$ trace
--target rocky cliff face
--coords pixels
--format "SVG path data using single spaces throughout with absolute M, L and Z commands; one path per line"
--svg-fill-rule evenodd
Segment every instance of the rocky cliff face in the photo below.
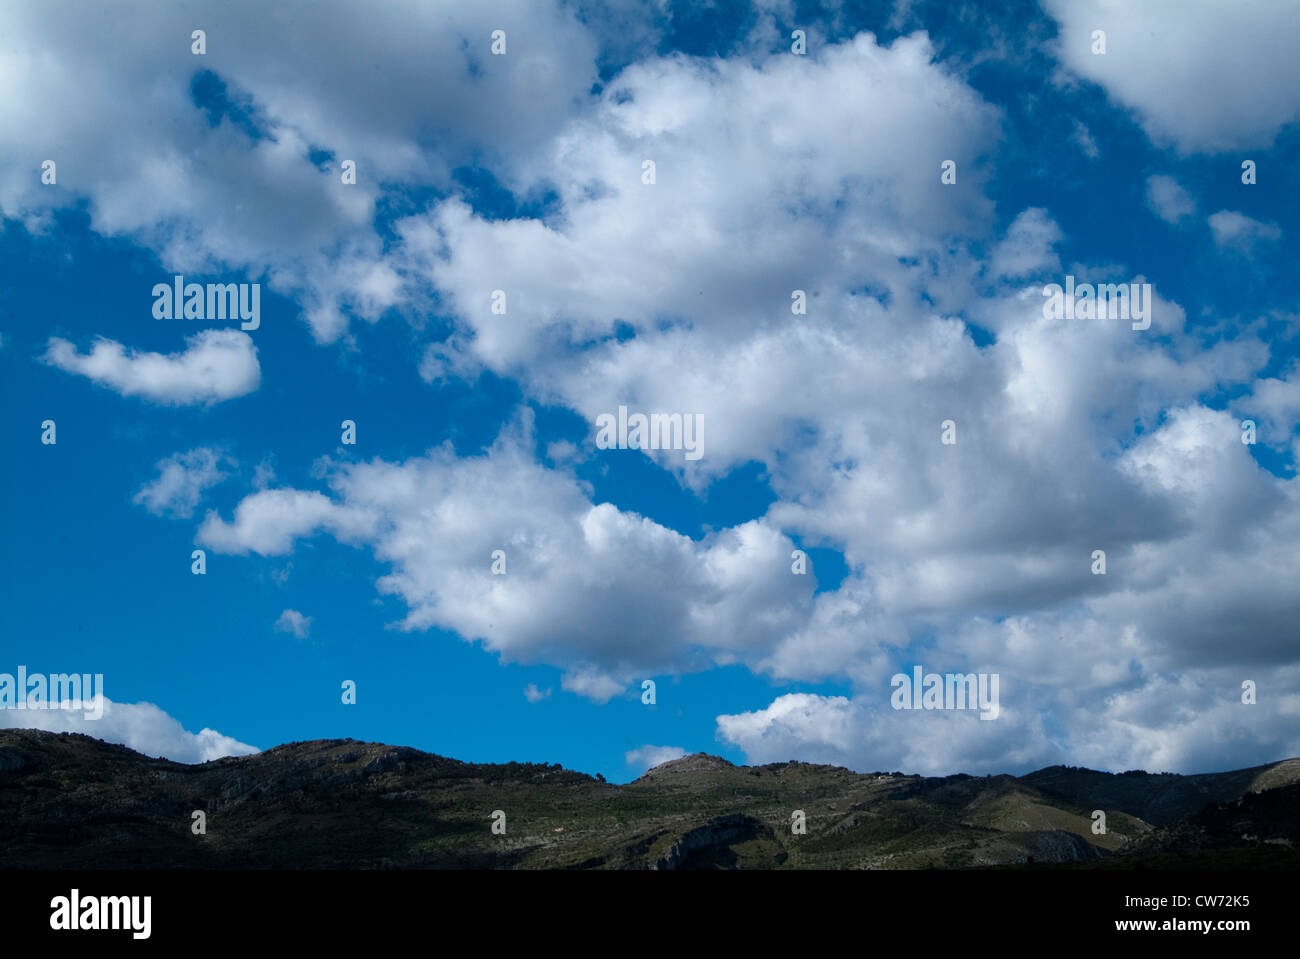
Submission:
M 772 829 L 757 819 L 741 814 L 735 814 L 715 818 L 701 826 L 690 830 L 675 841 L 664 856 L 656 861 L 652 869 L 735 868 L 740 864 L 739 845 L 750 845 L 748 852 L 752 865 L 775 867 L 785 862 L 788 855 L 776 840 Z
M 86 736 L 0 729 L 0 868 L 549 868 L 661 869 L 1094 867 L 1202 863 L 1300 865 L 1300 761 L 1199 777 L 1120 776 L 1058 767 L 1024 776 L 926 778 L 800 763 L 744 767 L 701 753 L 664 764 L 622 787 L 553 764 L 475 765 L 403 747 L 339 740 L 287 744 L 255 755 L 189 766 L 146 757 Z M 1091 811 L 1107 811 L 1107 833 L 1092 834 Z M 203 813 L 204 832 L 195 833 L 196 812 Z M 806 831 L 791 829 L 797 811 Z

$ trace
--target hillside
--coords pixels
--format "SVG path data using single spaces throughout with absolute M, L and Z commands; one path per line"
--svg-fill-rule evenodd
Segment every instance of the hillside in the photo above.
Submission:
M 623 787 L 546 764 L 475 765 L 403 747 L 336 739 L 288 744 L 254 755 L 190 766 L 148 757 L 86 736 L 0 729 L 0 868 L 878 868 L 897 869 L 1009 867 L 1043 864 L 1088 868 L 1207 864 L 1230 857 L 1235 865 L 1300 865 L 1300 760 L 1200 777 L 1109 773 L 1053 767 L 1023 776 L 923 778 L 792 762 L 751 767 L 700 754 L 665 763 Z M 1090 813 L 1099 807 L 1107 813 L 1107 834 L 1092 835 Z M 792 835 L 790 821 L 794 809 L 806 813 L 806 835 Z M 191 834 L 192 811 L 206 812 L 206 835 Z M 496 809 L 506 814 L 505 835 L 490 831 Z

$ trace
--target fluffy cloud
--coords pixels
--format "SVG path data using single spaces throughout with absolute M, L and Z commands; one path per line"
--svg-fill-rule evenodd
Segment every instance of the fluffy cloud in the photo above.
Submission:
M 199 763 L 230 756 L 248 755 L 260 751 L 255 747 L 238 741 L 206 727 L 196 733 L 185 730 L 179 722 L 152 703 L 117 703 L 105 698 L 103 715 L 97 719 L 86 719 L 82 710 L 61 709 L 27 710 L 0 709 L 0 726 L 80 733 L 112 743 L 121 744 L 149 756 L 160 757 L 183 763 Z
M 1060 262 L 1052 247 L 1064 236 L 1059 227 L 1043 208 L 1032 208 L 1021 212 L 1009 226 L 1006 236 L 993 250 L 990 273 L 999 278 L 1021 278 L 1033 274 L 1059 270 Z
M 1300 754 L 1300 672 L 1293 667 L 1270 674 L 1267 680 L 1254 671 L 1237 667 L 1197 676 L 1158 677 L 1106 699 L 1103 709 L 1087 708 L 1067 718 L 1070 726 L 1084 733 L 1073 751 L 1080 763 L 1105 768 L 1127 767 L 1151 770 L 1205 772 L 1264 764 Z M 1242 704 L 1243 681 L 1256 681 L 1260 691 L 1255 705 Z
M 313 617 L 305 616 L 300 612 L 292 609 L 285 609 L 277 619 L 275 627 L 278 631 L 290 633 L 300 640 L 308 637 Z
M 19 1 L 0 8 L 0 128 L 13 132 L 0 143 L 0 212 L 37 224 L 54 208 L 86 203 L 93 228 L 104 235 L 128 237 L 156 251 L 166 269 L 186 274 L 229 269 L 266 277 L 273 289 L 301 297 L 307 321 L 322 342 L 342 336 L 351 316 L 371 321 L 400 299 L 399 280 L 382 261 L 383 244 L 373 225 L 383 183 L 450 186 L 452 169 L 481 155 L 527 150 L 567 115 L 596 79 L 596 41 L 565 5 L 497 0 L 436 6 L 409 0 L 367 9 L 343 0 L 292 0 L 271 12 L 248 0 L 218 4 L 203 12 L 207 55 L 191 54 L 192 11 L 135 0 L 70 18 L 45 3 Z M 31 169 L 48 155 L 58 162 L 58 188 L 43 187 Z M 507 32 L 508 55 L 489 54 L 492 30 Z M 343 186 L 338 168 L 345 159 L 357 163 L 357 184 Z M 383 70 L 375 70 L 374 50 L 383 50 Z
M 862 771 L 901 771 L 930 775 L 1015 773 L 1063 762 L 1113 770 L 1140 768 L 1152 771 L 1205 772 L 1267 763 L 1300 753 L 1300 699 L 1297 670 L 1275 675 L 1285 693 L 1265 683 L 1272 692 L 1252 706 L 1241 702 L 1242 680 L 1252 678 L 1239 671 L 1178 678 L 1150 677 L 1107 697 L 1055 704 L 1052 691 L 1002 677 L 1001 716 L 988 722 L 969 710 L 893 710 L 888 683 L 850 698 L 787 693 L 760 710 L 716 717 L 718 739 L 742 749 L 752 763 L 783 762 L 795 755 L 806 761 L 839 764 Z M 1044 724 L 1048 704 L 1058 707 L 1069 739 L 1063 741 Z
M 831 666 L 851 674 L 857 691 L 852 698 L 797 694 L 780 697 L 764 710 L 718 717 L 718 735 L 758 762 L 790 755 L 865 769 L 991 772 L 1069 761 L 1107 768 L 1206 770 L 1275 760 L 1299 750 L 1300 670 L 1294 663 L 1294 623 L 1300 616 L 1300 600 L 1285 585 L 1300 576 L 1300 498 L 1295 481 L 1281 481 L 1260 470 L 1241 441 L 1236 417 L 1197 405 L 1170 410 L 1164 425 L 1140 438 L 1119 459 L 1116 467 L 1159 506 L 1165 518 L 1122 551 L 1096 526 L 1090 543 L 1108 549 L 1107 575 L 1091 575 L 1081 548 L 1069 569 L 1054 570 L 1048 554 L 1036 549 L 1002 572 L 988 560 L 938 564 L 928 551 L 912 576 L 874 594 L 850 584 L 820 597 L 812 628 L 780 647 L 767 665 L 778 674 L 814 679 Z M 932 672 L 998 672 L 1002 713 L 995 721 L 981 721 L 974 712 L 901 712 L 889 708 L 889 677 L 897 662 L 920 661 Z M 1037 575 L 1058 576 L 1062 591 L 1051 601 L 1005 598 L 989 607 L 1024 610 L 1008 618 L 982 614 L 972 600 L 1003 582 L 1023 589 Z M 909 643 L 914 632 L 881 620 L 873 606 L 901 614 L 911 605 L 944 637 L 933 649 Z M 1241 686 L 1248 679 L 1269 695 L 1255 706 L 1241 703 Z M 949 619 L 938 595 L 950 596 L 974 615 Z M 872 581 L 888 582 L 880 563 L 872 565 Z M 872 635 L 896 652 L 883 657 Z M 1051 716 L 1058 728 L 1049 735 L 1043 718 Z
M 578 668 L 567 671 L 561 678 L 561 687 L 567 692 L 586 698 L 595 703 L 602 704 L 624 691 L 624 683 L 612 677 L 601 669 L 585 664 Z
M 1146 185 L 1146 198 L 1148 206 L 1162 219 L 1171 224 L 1176 224 L 1195 212 L 1196 206 L 1190 194 L 1170 176 L 1159 174 L 1148 177 Z
M 686 751 L 678 747 L 646 745 L 634 750 L 626 752 L 625 757 L 627 764 L 642 772 L 651 768 L 687 755 Z
M 235 553 L 255 552 L 264 556 L 283 555 L 289 551 L 295 539 L 324 529 L 350 542 L 370 529 L 370 518 L 356 511 L 340 508 L 319 492 L 286 489 L 267 489 L 246 497 L 236 508 L 233 521 L 228 524 L 214 512 L 208 513 L 196 536 L 199 543 L 222 552 Z
M 219 468 L 225 455 L 215 449 L 200 447 L 187 452 L 175 454 L 157 462 L 158 476 L 139 490 L 133 500 L 154 514 L 185 518 L 192 516 L 204 492 L 224 480 L 228 476 Z
M 863 771 L 905 771 L 928 775 L 949 775 L 956 772 L 982 773 L 1035 768 L 1060 760 L 1061 750 L 1044 732 L 1041 715 L 1006 708 L 1007 695 L 1002 693 L 1003 711 L 996 721 L 981 721 L 975 711 L 895 710 L 888 707 L 890 690 L 886 685 L 876 698 L 863 695 L 856 699 L 792 693 L 776 698 L 766 709 L 717 717 L 718 738 L 741 748 L 753 763 L 780 762 L 795 754 L 805 761 L 839 764 Z
M 1208 219 L 1216 244 L 1222 248 L 1234 248 L 1248 253 L 1260 241 L 1275 241 L 1281 237 L 1281 231 L 1278 226 L 1258 221 L 1239 212 L 1223 210 L 1212 214 Z
M 377 581 L 380 591 L 400 596 L 409 608 L 404 629 L 445 628 L 477 641 L 509 661 L 550 663 L 565 668 L 562 688 L 598 702 L 607 701 L 634 678 L 737 659 L 767 650 L 787 631 L 804 623 L 811 605 L 811 578 L 789 575 L 790 539 L 758 521 L 693 540 L 636 514 L 592 502 L 572 475 L 547 469 L 533 459 L 526 418 L 502 435 L 484 456 L 459 459 L 447 446 L 400 463 L 374 462 L 330 467 L 331 497 L 315 491 L 279 490 L 252 493 L 236 507 L 233 523 L 211 513 L 198 532 L 198 542 L 218 551 L 278 555 L 291 550 L 294 540 L 325 532 L 369 549 L 391 570 Z M 499 548 L 506 553 L 506 575 L 492 574 L 492 553 Z
M 1102 86 L 1113 101 L 1134 111 L 1150 136 L 1159 143 L 1172 143 L 1186 153 L 1269 146 L 1280 129 L 1300 116 L 1300 63 L 1292 52 L 1290 40 L 1300 6 L 1293 0 L 1254 5 L 1247 14 L 1223 3 L 1152 0 L 1137 4 L 1116 0 L 1040 0 L 1059 25 L 1056 54 L 1068 69 Z M 1106 54 L 1093 54 L 1092 33 L 1100 29 L 1106 32 Z
M 1235 406 L 1240 410 L 1243 418 L 1262 417 L 1264 421 L 1263 428 L 1259 441 L 1272 446 L 1284 446 L 1296 425 L 1300 423 L 1300 364 L 1292 364 L 1288 372 L 1279 378 L 1266 378 L 1256 381 L 1249 399 L 1240 400 Z
M 807 290 L 811 316 L 830 305 L 816 298 L 850 280 L 888 287 L 898 274 L 897 257 L 940 248 L 945 232 L 964 233 L 987 219 L 991 207 L 977 190 L 984 174 L 978 156 L 998 135 L 998 113 L 932 62 L 933 52 L 923 36 L 901 39 L 884 49 L 866 35 L 823 49 L 818 59 L 775 55 L 757 66 L 745 61 L 701 61 L 678 57 L 640 62 L 617 76 L 593 111 L 560 130 L 541 159 L 505 167 L 506 182 L 522 194 L 544 182 L 557 190 L 565 215 L 553 221 L 486 221 L 457 201 L 399 224 L 409 273 L 430 270 L 444 300 L 463 321 L 462 335 L 443 347 L 446 357 L 433 371 L 457 370 L 456 360 L 530 378 L 540 390 L 575 402 L 585 390 L 547 377 L 550 363 L 566 361 L 577 344 L 612 336 L 618 320 L 647 335 L 674 319 L 708 316 L 712 335 L 735 335 L 789 316 L 792 289 Z M 938 184 L 939 162 L 957 161 L 963 186 L 955 190 Z M 496 288 L 508 293 L 508 312 L 497 316 L 485 307 Z M 641 182 L 644 160 L 657 164 L 654 186 Z M 702 381 L 683 397 L 696 404 L 710 385 Z
M 73 344 L 55 336 L 48 341 L 44 362 L 67 372 L 87 377 L 93 382 L 127 396 L 139 397 L 165 405 L 208 405 L 248 394 L 259 388 L 261 375 L 256 348 L 248 334 L 238 330 L 207 329 L 186 338 L 186 350 L 175 354 L 143 353 L 128 349 L 116 341 L 98 337 L 88 354 L 81 354 Z
M 805 58 L 779 54 L 757 63 L 664 58 L 638 63 L 612 81 L 594 111 L 562 128 L 540 161 L 506 167 L 502 175 L 517 193 L 552 184 L 564 214 L 541 220 L 487 221 L 456 200 L 398 224 L 404 273 L 431 273 L 443 302 L 460 320 L 455 335 L 431 348 L 421 370 L 430 380 L 483 369 L 521 378 L 539 400 L 575 408 L 590 422 L 624 404 L 635 410 L 703 413 L 708 433 L 704 458 L 691 464 L 672 451 L 656 457 L 696 486 L 752 458 L 777 458 L 826 415 L 827 397 L 809 383 L 825 367 L 834 393 L 866 392 L 877 370 L 944 364 L 961 343 L 960 324 L 933 313 L 935 300 L 958 309 L 960 289 L 934 281 L 933 262 L 953 270 L 945 254 L 954 237 L 983 234 L 992 210 L 979 191 L 985 172 L 981 159 L 1000 134 L 1000 114 L 936 64 L 923 34 L 884 47 L 867 33 Z M 902 330 L 904 356 L 882 357 L 873 345 Z M 957 162 L 960 187 L 939 183 L 939 161 Z M 791 317 L 793 290 L 806 292 L 808 317 Z M 486 309 L 492 292 L 507 292 L 507 314 Z M 656 162 L 655 185 L 640 181 L 645 158 Z M 838 373 L 865 362 L 861 373 L 842 383 Z M 1022 225 L 1050 231 L 1055 226 L 1030 216 Z M 856 404 L 863 396 L 830 397 Z M 630 326 L 633 338 L 613 336 Z

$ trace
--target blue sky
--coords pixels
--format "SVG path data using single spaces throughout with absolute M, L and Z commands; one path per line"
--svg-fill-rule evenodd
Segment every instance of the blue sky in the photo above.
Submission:
M 470 761 L 547 761 L 625 782 L 664 757 L 705 750 L 741 763 L 797 759 L 929 774 L 1023 771 L 1052 763 L 1189 772 L 1245 766 L 1300 754 L 1298 271 L 1300 75 L 1281 37 L 1300 17 L 1296 3 L 1264 4 L 1241 18 L 1217 5 L 1019 3 L 1003 14 L 943 3 L 397 5 L 383 12 L 323 4 L 266 18 L 244 3 L 125 14 L 113 22 L 17 2 L 0 14 L 0 65 L 11 82 L 0 111 L 0 387 L 4 449 L 0 671 L 103 673 L 107 715 L 0 710 L 0 722 L 74 729 L 189 762 L 309 738 L 345 737 L 405 744 Z M 1000 675 L 1002 715 L 891 710 L 890 676 L 914 667 Z M 1084 282 L 1149 282 L 1155 291 L 1150 330 L 1118 320 L 1051 321 L 1039 290 L 1069 274 Z M 595 420 L 619 408 L 702 416 L 705 454 L 597 448 Z M 190 283 L 260 283 L 260 327 L 219 319 L 154 319 L 152 289 L 179 273 Z M 809 575 L 791 573 L 793 549 L 808 551 Z M 1107 550 L 1106 576 L 1089 571 L 1095 548 Z M 206 575 L 191 575 L 193 549 L 206 550 Z M 807 292 L 808 314 L 791 314 L 794 289 Z M 357 704 L 341 703 L 341 681 L 357 682 Z M 1242 419 L 1258 423 L 1257 442 L 1241 443 Z M 57 423 L 57 444 L 40 443 L 42 421 Z

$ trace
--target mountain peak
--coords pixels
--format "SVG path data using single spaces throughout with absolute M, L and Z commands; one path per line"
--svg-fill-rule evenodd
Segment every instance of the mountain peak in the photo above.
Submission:
M 636 780 L 638 782 L 649 779 L 660 779 L 666 776 L 677 776 L 699 772 L 709 772 L 725 769 L 734 769 L 736 765 L 721 757 L 701 752 L 688 755 L 661 763 L 653 767 Z

